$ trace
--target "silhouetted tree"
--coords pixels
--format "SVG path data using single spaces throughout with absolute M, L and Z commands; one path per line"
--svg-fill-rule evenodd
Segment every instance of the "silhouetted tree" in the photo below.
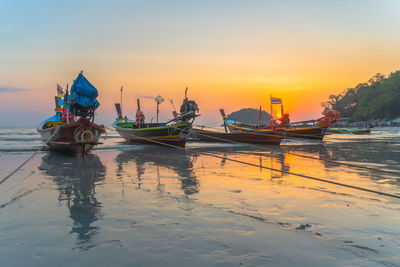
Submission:
M 335 109 L 341 113 L 342 117 L 350 118 L 353 121 L 375 119 L 392 119 L 400 116 L 400 71 L 395 71 L 386 77 L 382 74 L 378 73 L 369 79 L 367 83 L 361 83 L 353 88 L 349 88 L 338 94 L 329 96 L 328 101 L 321 103 L 322 107 Z

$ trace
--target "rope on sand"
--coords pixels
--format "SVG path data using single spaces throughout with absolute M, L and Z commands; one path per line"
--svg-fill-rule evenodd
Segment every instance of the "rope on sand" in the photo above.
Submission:
M 229 157 L 220 156 L 205 152 L 195 151 L 195 153 L 213 157 L 230 161 L 246 165 L 270 170 L 274 171 L 288 174 L 308 179 L 336 185 L 353 189 L 361 191 L 373 193 L 393 198 L 400 199 L 400 195 L 383 192 L 377 190 L 351 185 L 322 178 L 314 177 L 306 175 L 278 169 L 267 167 L 260 164 L 255 164 L 234 159 L 228 158 Z M 183 150 L 187 150 L 185 148 L 173 145 L 158 141 L 148 138 L 142 137 L 132 134 L 136 138 L 148 141 L 158 144 L 166 146 Z M 106 128 L 115 132 L 116 130 L 110 128 Z
M 0 185 L 8 179 L 13 175 L 20 169 L 36 155 L 40 150 L 44 148 L 53 137 L 55 137 L 58 132 L 60 128 L 60 126 L 57 126 L 57 127 L 53 133 L 45 143 L 36 150 L 33 154 L 29 156 L 27 160 L 26 160 L 21 164 L 13 171 L 8 175 L 0 181 Z

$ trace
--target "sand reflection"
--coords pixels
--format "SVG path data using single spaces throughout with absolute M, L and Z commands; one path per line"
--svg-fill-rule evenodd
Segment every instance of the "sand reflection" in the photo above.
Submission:
M 97 201 L 95 188 L 96 183 L 104 179 L 106 171 L 105 167 L 97 156 L 92 154 L 85 157 L 73 157 L 54 153 L 50 153 L 43 157 L 39 168 L 46 171 L 46 173 L 52 176 L 59 192 L 58 200 L 60 204 L 65 203 L 69 211 L 70 217 L 74 222 L 71 232 L 77 234 L 78 247 L 85 249 L 95 234 L 99 232 L 99 228 L 93 225 L 100 217 L 101 202 Z
M 156 167 L 157 188 L 161 193 L 162 189 L 161 183 L 160 168 L 167 168 L 175 173 L 179 179 L 181 186 L 180 186 L 185 195 L 190 195 L 198 193 L 200 186 L 195 173 L 193 166 L 194 161 L 196 160 L 197 156 L 193 155 L 186 151 L 168 148 L 158 147 L 147 147 L 146 149 L 140 150 L 136 150 L 124 151 L 117 155 L 116 160 L 118 167 L 118 172 L 121 177 L 125 167 L 126 168 L 130 168 L 134 163 L 136 166 L 136 174 L 138 189 L 141 189 L 142 184 L 142 180 L 147 168 L 151 168 Z M 148 165 L 154 165 L 151 167 Z

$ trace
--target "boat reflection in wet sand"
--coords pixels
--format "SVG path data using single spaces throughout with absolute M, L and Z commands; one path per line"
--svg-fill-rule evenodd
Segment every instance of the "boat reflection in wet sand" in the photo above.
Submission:
M 101 203 L 97 200 L 95 186 L 99 181 L 104 180 L 106 172 L 106 168 L 101 162 L 98 156 L 91 154 L 84 157 L 73 157 L 52 152 L 48 152 L 42 159 L 39 169 L 45 171 L 53 180 L 57 186 L 59 193 L 58 199 L 60 203 L 64 203 L 69 212 L 69 216 L 73 221 L 72 233 L 77 233 L 77 247 L 81 249 L 86 249 L 88 244 L 92 239 L 94 235 L 98 233 L 98 227 L 93 225 L 100 217 L 100 213 Z
M 179 177 L 181 184 L 181 188 L 186 195 L 190 195 L 199 192 L 199 185 L 193 167 L 193 162 L 196 160 L 197 156 L 183 150 L 172 150 L 166 147 L 157 146 L 151 147 L 149 146 L 144 149 L 138 150 L 132 150 L 124 151 L 117 155 L 116 160 L 119 166 L 119 171 L 121 175 L 124 168 L 131 166 L 132 161 L 136 163 L 137 181 L 139 189 L 140 189 L 142 182 L 142 176 L 144 175 L 147 164 L 154 164 L 157 168 L 164 167 L 174 171 Z M 160 178 L 158 175 L 158 183 L 160 186 Z

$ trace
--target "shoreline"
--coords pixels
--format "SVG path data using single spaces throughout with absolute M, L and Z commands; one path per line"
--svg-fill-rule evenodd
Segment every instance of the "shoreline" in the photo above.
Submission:
M 118 258 L 119 264 L 153 265 L 157 264 L 176 265 L 214 265 L 219 263 L 226 265 L 276 265 L 295 266 L 300 264 L 313 266 L 360 265 L 364 265 L 366 261 L 376 264 L 382 263 L 395 264 L 399 260 L 395 255 L 396 246 L 395 237 L 399 235 L 395 221 L 389 223 L 385 218 L 397 210 L 398 205 L 386 198 L 285 175 L 214 159 L 206 156 L 197 156 L 189 151 L 171 151 L 170 149 L 144 145 L 121 150 L 117 149 L 94 150 L 90 158 L 76 158 L 43 151 L 12 179 L 8 180 L 1 189 L 1 205 L 8 204 L 0 208 L 0 224 L 3 242 L 1 256 L 7 262 L 17 265 L 51 263 L 68 258 L 68 264 L 84 265 L 88 254 L 95 256 L 96 265 L 105 266 Z M 324 146 L 316 145 L 307 147 L 285 146 L 273 149 L 272 158 L 264 156 L 262 160 L 263 164 L 306 174 L 324 173 L 344 182 L 369 187 L 382 187 L 377 181 L 383 180 L 386 187 L 391 184 L 387 176 L 348 168 L 332 171 L 322 163 L 301 160 L 284 152 L 294 150 L 326 157 L 346 150 L 346 146 L 364 155 L 359 143 L 329 143 Z M 259 156 L 246 154 L 250 150 L 244 146 L 218 146 L 211 148 L 201 148 L 249 162 L 259 163 Z M 22 153 L 0 158 L 0 166 L 2 173 L 24 158 L 29 153 Z M 385 143 L 380 142 L 369 150 L 374 151 Z

